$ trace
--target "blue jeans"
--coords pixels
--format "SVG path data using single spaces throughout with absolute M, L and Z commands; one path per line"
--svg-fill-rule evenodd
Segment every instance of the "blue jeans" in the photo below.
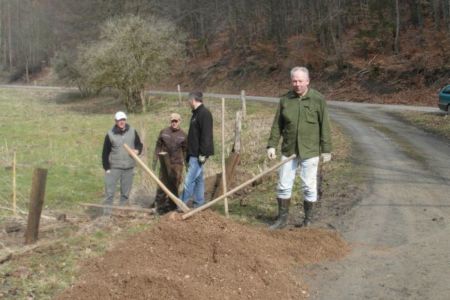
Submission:
M 279 179 L 277 187 L 277 197 L 281 199 L 287 199 L 291 198 L 292 190 L 295 179 L 296 172 L 300 164 L 301 171 L 300 175 L 304 199 L 304 201 L 315 202 L 317 201 L 317 175 L 319 160 L 319 156 L 300 161 L 296 158 L 286 163 L 280 167 L 279 172 Z M 282 156 L 282 160 L 288 159 L 286 158 L 288 157 Z
M 198 207 L 204 204 L 205 201 L 204 196 L 204 190 L 203 165 L 200 164 L 197 157 L 190 156 L 188 164 L 188 170 L 184 182 L 184 188 L 183 192 L 181 196 L 181 200 L 185 203 L 193 196 L 193 202 L 194 208 Z

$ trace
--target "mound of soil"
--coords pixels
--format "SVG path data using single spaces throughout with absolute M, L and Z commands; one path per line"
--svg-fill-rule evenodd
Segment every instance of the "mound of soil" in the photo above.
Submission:
M 258 228 L 241 225 L 210 211 L 206 211 L 186 220 L 180 220 L 180 215 L 176 213 L 164 216 L 157 225 L 122 242 L 102 257 L 86 262 L 82 268 L 81 277 L 75 284 L 60 295 L 57 299 L 239 299 L 247 298 L 256 299 L 301 299 L 308 295 L 307 288 L 294 273 L 296 267 L 321 261 L 338 259 L 349 252 L 349 246 L 341 239 L 337 233 L 321 229 L 286 230 L 271 232 L 264 228 Z

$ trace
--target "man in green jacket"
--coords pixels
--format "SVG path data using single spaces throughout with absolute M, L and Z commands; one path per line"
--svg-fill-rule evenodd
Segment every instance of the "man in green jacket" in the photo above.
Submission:
M 301 167 L 301 178 L 304 202 L 305 217 L 302 226 L 310 226 L 313 208 L 313 203 L 317 201 L 317 173 L 320 155 L 324 163 L 331 161 L 331 134 L 325 97 L 317 91 L 309 87 L 310 82 L 308 69 L 303 67 L 295 67 L 290 72 L 293 89 L 281 98 L 273 123 L 267 148 L 268 159 L 272 160 L 276 158 L 276 151 L 280 138 L 282 138 L 281 159 L 284 160 L 293 154 L 298 155 L 295 159 L 281 166 L 279 172 L 279 179 L 277 187 L 278 219 L 270 228 L 275 229 L 281 229 L 287 225 L 290 201 L 297 168 Z

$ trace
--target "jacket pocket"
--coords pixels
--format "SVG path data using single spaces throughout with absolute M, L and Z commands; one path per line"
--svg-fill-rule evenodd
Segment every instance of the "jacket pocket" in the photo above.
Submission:
M 318 123 L 317 112 L 314 110 L 308 107 L 306 107 L 306 111 L 305 113 L 306 117 L 306 121 L 309 123 Z

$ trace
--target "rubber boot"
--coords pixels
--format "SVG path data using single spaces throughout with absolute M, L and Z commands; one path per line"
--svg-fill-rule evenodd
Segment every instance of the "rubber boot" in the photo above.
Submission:
M 312 221 L 313 208 L 314 202 L 304 201 L 304 209 L 305 217 L 303 222 L 302 227 L 307 227 L 311 225 Z
M 271 230 L 281 229 L 287 226 L 289 213 L 290 199 L 281 199 L 277 198 L 279 212 L 278 213 L 278 217 L 275 223 L 268 228 Z

